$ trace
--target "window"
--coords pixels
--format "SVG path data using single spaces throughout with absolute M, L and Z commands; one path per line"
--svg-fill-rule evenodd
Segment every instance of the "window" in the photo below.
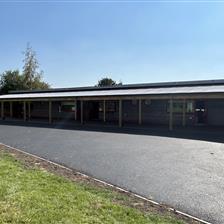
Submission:
M 103 102 L 99 102 L 99 112 L 103 112 L 103 106 L 104 108 Z
M 62 102 L 60 107 L 59 108 L 59 112 L 74 112 L 76 108 L 75 105 L 75 103 L 73 102 Z
M 194 111 L 194 106 L 193 101 L 187 101 L 186 104 L 186 113 L 193 113 Z
M 145 105 L 150 105 L 151 104 L 151 100 L 144 100 Z
M 75 107 L 72 105 L 62 105 L 61 107 L 61 111 L 64 112 L 71 112 L 75 111 Z
M 183 105 L 184 107 L 183 101 L 174 101 L 173 104 L 173 113 L 182 113 L 183 111 Z M 186 101 L 186 106 L 185 104 L 186 109 L 186 113 L 193 113 L 194 109 L 194 106 L 193 101 Z M 170 112 L 170 103 L 169 101 L 167 108 L 167 112 Z
M 109 112 L 116 112 L 116 102 L 114 101 L 110 101 L 106 103 L 106 111 Z
M 183 103 L 181 102 L 173 102 L 173 112 L 175 113 L 179 113 L 183 112 Z

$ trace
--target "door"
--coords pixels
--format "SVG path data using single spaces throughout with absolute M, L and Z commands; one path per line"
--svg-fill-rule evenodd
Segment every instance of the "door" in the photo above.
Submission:
M 97 102 L 94 101 L 90 103 L 90 108 L 89 113 L 90 111 L 89 118 L 90 120 L 94 121 L 98 121 L 99 119 L 99 102 L 95 101 Z
M 205 102 L 203 101 L 196 101 L 195 110 L 196 124 L 206 124 L 207 120 L 206 111 Z
M 97 101 L 85 101 L 84 104 L 84 112 L 83 110 L 84 116 L 84 120 L 87 121 L 98 121 L 99 119 L 99 102 Z

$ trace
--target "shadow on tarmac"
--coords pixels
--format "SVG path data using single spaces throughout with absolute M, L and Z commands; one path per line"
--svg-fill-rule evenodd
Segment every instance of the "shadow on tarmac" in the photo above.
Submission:
M 41 122 L 29 121 L 27 122 L 15 120 L 4 120 L 0 121 L 0 125 L 20 126 L 29 127 L 49 128 L 69 130 L 88 131 L 100 132 L 128 134 L 139 135 L 158 136 L 163 137 L 178 138 L 185 139 L 200 140 L 212 142 L 224 143 L 224 127 L 210 127 L 204 126 L 196 127 L 185 127 L 187 128 L 179 127 L 175 127 L 171 132 L 168 128 L 168 126 L 149 126 L 140 125 L 142 126 L 134 125 L 125 125 L 121 128 L 114 124 L 112 126 L 111 124 L 107 125 L 100 123 L 85 123 L 83 126 L 79 123 L 72 123 L 72 124 L 67 121 L 63 121 L 51 124 L 49 124 L 46 122 Z

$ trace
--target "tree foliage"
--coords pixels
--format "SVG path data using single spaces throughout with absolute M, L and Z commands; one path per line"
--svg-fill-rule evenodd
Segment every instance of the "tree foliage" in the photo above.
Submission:
M 2 73 L 0 81 L 1 91 L 3 93 L 8 93 L 8 91 L 15 90 L 20 90 L 24 89 L 23 77 L 20 75 L 18 70 L 14 70 L 14 71 L 9 70 Z
M 100 87 L 111 86 L 122 85 L 122 82 L 117 83 L 117 82 L 110 78 L 106 77 L 101 79 L 98 81 L 98 82 L 97 86 Z
M 43 73 L 43 71 L 39 71 L 39 65 L 38 61 L 36 57 L 36 53 L 29 44 L 28 44 L 26 49 L 24 53 L 25 58 L 24 58 L 23 62 L 24 62 L 23 70 L 23 74 L 24 84 L 25 89 L 30 89 L 28 90 L 37 89 L 47 89 L 49 88 L 49 84 L 45 83 L 42 79 Z
M 28 90 L 43 89 L 47 89 L 50 87 L 48 83 L 44 82 L 42 78 L 43 72 L 39 70 L 39 64 L 37 60 L 35 51 L 31 48 L 29 44 L 28 44 L 24 54 L 25 57 L 23 61 L 24 63 L 23 69 L 23 73 L 21 75 L 19 71 L 20 70 L 9 70 L 2 73 L 0 79 L 0 85 L 1 93 L 8 93 L 9 91 L 16 90 Z

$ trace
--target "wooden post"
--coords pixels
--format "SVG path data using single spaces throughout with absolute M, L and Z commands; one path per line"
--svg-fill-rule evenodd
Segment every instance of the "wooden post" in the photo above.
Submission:
M 119 127 L 122 127 L 122 101 L 120 98 L 119 103 Z
M 30 120 L 31 116 L 31 105 L 30 104 L 32 103 L 28 102 L 28 120 Z
M 186 125 L 186 101 L 184 98 L 183 103 L 183 114 L 182 119 L 183 117 L 182 124 L 184 128 Z
M 25 122 L 26 120 L 26 102 L 24 100 L 23 105 L 23 116 Z
M 12 101 L 8 102 L 10 103 L 10 118 L 13 118 L 13 102 Z
M 77 121 L 77 100 L 75 100 L 74 104 L 75 102 L 75 121 Z
M 3 121 L 4 117 L 4 101 L 1 101 L 1 118 Z
M 53 123 L 52 122 L 52 101 L 49 101 L 49 124 Z
M 81 114 L 80 116 L 81 118 L 80 119 L 82 125 L 83 123 L 83 100 L 81 100 L 80 102 L 81 106 L 80 104 L 81 109 L 80 107 L 81 112 L 80 110 Z
M 142 123 L 142 101 L 143 100 L 139 99 L 139 103 L 138 114 L 139 115 L 138 120 L 139 125 L 143 124 Z
M 169 130 L 173 130 L 173 99 L 170 99 L 169 103 L 170 101 L 169 106 L 169 113 L 170 111 L 169 116 Z
M 107 101 L 103 100 L 103 121 L 106 122 L 106 102 Z

